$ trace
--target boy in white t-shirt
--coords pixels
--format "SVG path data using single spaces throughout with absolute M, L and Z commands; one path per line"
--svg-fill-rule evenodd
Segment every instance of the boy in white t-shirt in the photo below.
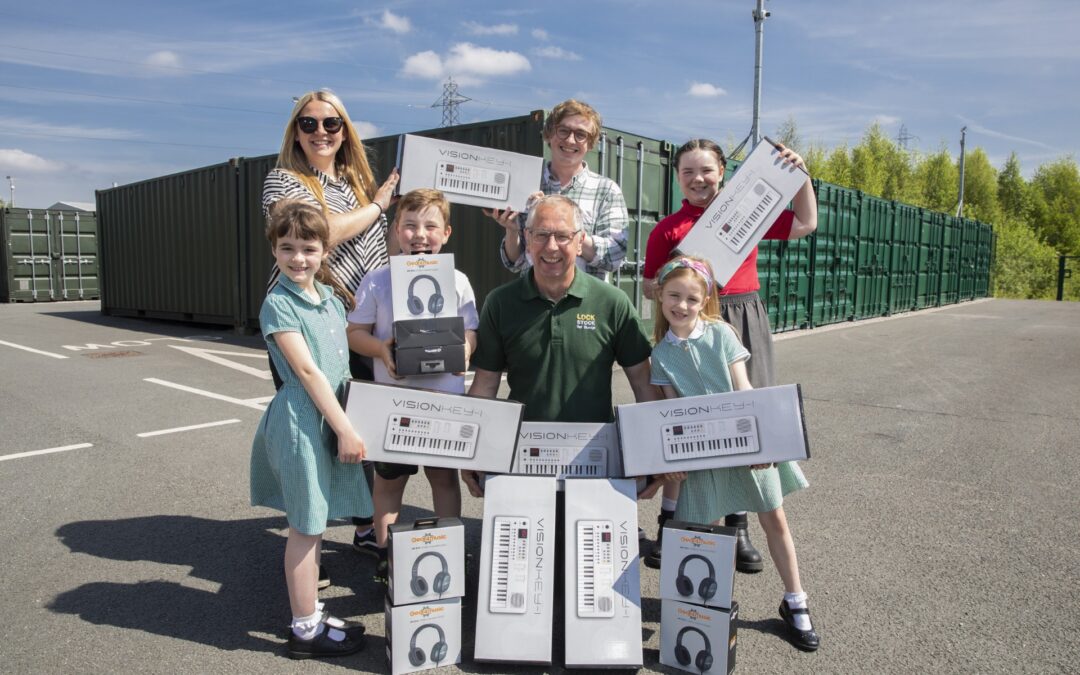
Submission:
M 465 394 L 464 373 L 446 373 L 400 377 L 396 374 L 392 350 L 393 306 L 390 269 L 387 265 L 366 275 L 356 293 L 356 307 L 348 316 L 347 334 L 350 350 L 374 359 L 374 382 Z M 416 189 L 403 196 L 398 203 L 396 216 L 391 232 L 397 239 L 401 255 L 422 254 L 438 254 L 450 236 L 449 204 L 441 192 L 433 189 Z M 376 462 L 373 496 L 375 511 L 374 528 L 380 559 L 375 577 L 386 583 L 386 553 L 388 526 L 397 521 L 409 476 L 418 473 L 418 466 Z M 439 517 L 461 517 L 461 495 L 457 469 L 425 467 L 425 474 L 431 486 L 435 514 Z M 466 366 L 476 347 L 478 316 L 473 289 L 464 273 L 455 269 L 454 274 L 458 303 L 457 314 L 464 318 Z

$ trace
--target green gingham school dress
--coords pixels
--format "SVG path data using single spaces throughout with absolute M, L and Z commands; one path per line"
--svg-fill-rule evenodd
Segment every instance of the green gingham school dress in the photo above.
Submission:
M 809 486 L 800 468 L 796 462 L 783 462 L 774 467 L 758 470 L 742 467 L 690 471 L 682 487 L 675 514 L 675 520 L 706 524 L 738 511 L 767 512 L 778 508 L 787 494 Z M 733 329 L 725 323 L 700 321 L 692 335 L 684 340 L 669 332 L 652 350 L 651 383 L 657 385 L 670 385 L 683 397 L 733 391 L 729 365 L 750 358 L 750 354 L 740 343 Z
M 281 275 L 277 284 L 266 297 L 260 312 L 260 324 L 271 356 L 284 382 L 259 422 L 252 448 L 250 471 L 251 504 L 284 510 L 290 527 L 306 535 L 322 534 L 329 519 L 371 516 L 374 510 L 361 463 L 343 464 L 336 459 L 330 428 L 276 344 L 273 334 L 281 332 L 299 332 L 307 344 L 315 363 L 326 376 L 340 400 L 349 374 L 349 351 L 346 337 L 344 308 L 326 285 L 315 283 L 322 301 L 314 302 L 292 281 Z

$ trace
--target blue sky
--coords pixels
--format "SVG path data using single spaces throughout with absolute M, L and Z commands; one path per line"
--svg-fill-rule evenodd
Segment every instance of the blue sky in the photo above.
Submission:
M 0 4 L 0 177 L 14 175 L 16 205 L 43 207 L 59 200 L 93 201 L 94 190 L 246 156 L 276 153 L 293 96 L 325 86 L 339 93 L 366 137 L 438 127 L 442 111 L 431 108 L 450 74 L 473 101 L 460 107 L 461 122 L 512 117 L 576 96 L 595 105 L 609 127 L 675 142 L 706 135 L 728 147 L 748 134 L 752 112 L 754 0 L 545 2 L 539 3 L 413 1 L 272 3 L 238 0 L 161 3 L 127 0 L 56 0 L 50 3 Z M 913 137 L 910 148 L 958 152 L 959 128 L 967 125 L 969 147 L 982 146 L 998 168 L 1014 150 L 1028 176 L 1039 164 L 1080 151 L 1080 3 L 1070 0 L 907 0 L 767 0 L 762 129 L 770 134 L 791 116 L 804 140 L 827 146 L 856 142 L 874 120 L 895 139 L 902 123 Z M 3 180 L 0 195 L 8 200 L 8 181 Z

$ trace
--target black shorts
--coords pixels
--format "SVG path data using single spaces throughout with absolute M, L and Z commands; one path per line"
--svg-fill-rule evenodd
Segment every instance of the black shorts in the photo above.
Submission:
M 394 480 L 401 477 L 414 475 L 418 473 L 419 467 L 415 465 L 402 464 L 386 462 L 374 462 L 374 469 L 376 474 L 385 480 Z

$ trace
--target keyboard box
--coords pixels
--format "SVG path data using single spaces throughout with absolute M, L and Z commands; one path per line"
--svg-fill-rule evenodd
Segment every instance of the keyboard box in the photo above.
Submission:
M 398 191 L 401 195 L 417 188 L 433 188 L 441 190 L 449 202 L 489 208 L 504 209 L 508 207 L 516 211 L 524 211 L 530 194 L 539 190 L 543 160 L 541 157 L 408 134 L 399 137 L 397 165 L 400 171 Z
M 491 398 L 483 398 L 353 380 L 349 380 L 345 396 L 345 411 L 353 426 L 364 440 L 368 460 L 501 473 L 507 472 L 512 464 L 515 444 L 523 410 L 521 403 Z
M 676 521 L 668 521 L 662 531 L 662 550 L 660 580 L 660 598 L 697 604 L 722 609 L 731 609 L 735 569 L 736 543 L 737 528 L 712 525 L 701 525 Z
M 735 669 L 736 659 L 738 604 L 734 602 L 730 610 L 711 608 L 662 598 L 661 603 L 660 643 L 660 664 L 695 673 L 730 674 Z
M 390 668 L 390 675 L 400 675 L 460 663 L 462 650 L 461 598 L 456 598 L 427 603 L 394 606 L 388 596 L 385 601 L 384 614 L 386 641 L 386 655 Z
M 388 593 L 393 605 L 399 605 L 429 602 L 463 596 L 465 592 L 464 541 L 464 526 L 458 518 L 427 518 L 414 521 L 389 525 L 388 548 L 389 576 Z
M 465 337 L 464 318 L 459 316 L 424 319 L 397 321 L 393 324 L 395 363 L 396 373 L 401 376 L 465 372 Z
M 455 280 L 454 254 L 438 254 L 396 255 L 390 257 L 390 276 L 392 303 L 392 315 L 395 322 L 407 320 L 457 316 L 459 300 L 457 294 Z
M 622 449 L 624 469 L 627 476 L 644 476 L 672 472 L 743 466 L 793 460 L 804 460 L 810 457 L 800 386 L 793 384 L 749 390 L 616 406 L 616 415 Z
M 643 665 L 637 507 L 635 481 L 628 479 L 599 480 L 565 479 L 564 561 L 565 611 L 565 663 L 567 668 L 635 668 Z
M 765 137 L 754 149 L 720 191 L 676 248 L 680 253 L 708 259 L 714 271 L 716 283 L 722 286 L 727 283 L 808 179 L 807 171 L 789 163 L 783 166 L 774 142 Z
M 554 478 L 504 475 L 490 475 L 486 480 L 477 602 L 474 659 L 478 661 L 549 665 L 552 661 L 552 638 L 554 614 L 554 595 L 556 516 L 556 487 Z
M 551 475 L 557 478 L 559 491 L 563 490 L 564 480 L 567 476 L 575 478 L 623 478 L 622 461 L 617 429 L 613 423 L 558 423 L 526 421 L 522 423 L 518 436 L 517 448 L 511 473 L 521 475 Z

